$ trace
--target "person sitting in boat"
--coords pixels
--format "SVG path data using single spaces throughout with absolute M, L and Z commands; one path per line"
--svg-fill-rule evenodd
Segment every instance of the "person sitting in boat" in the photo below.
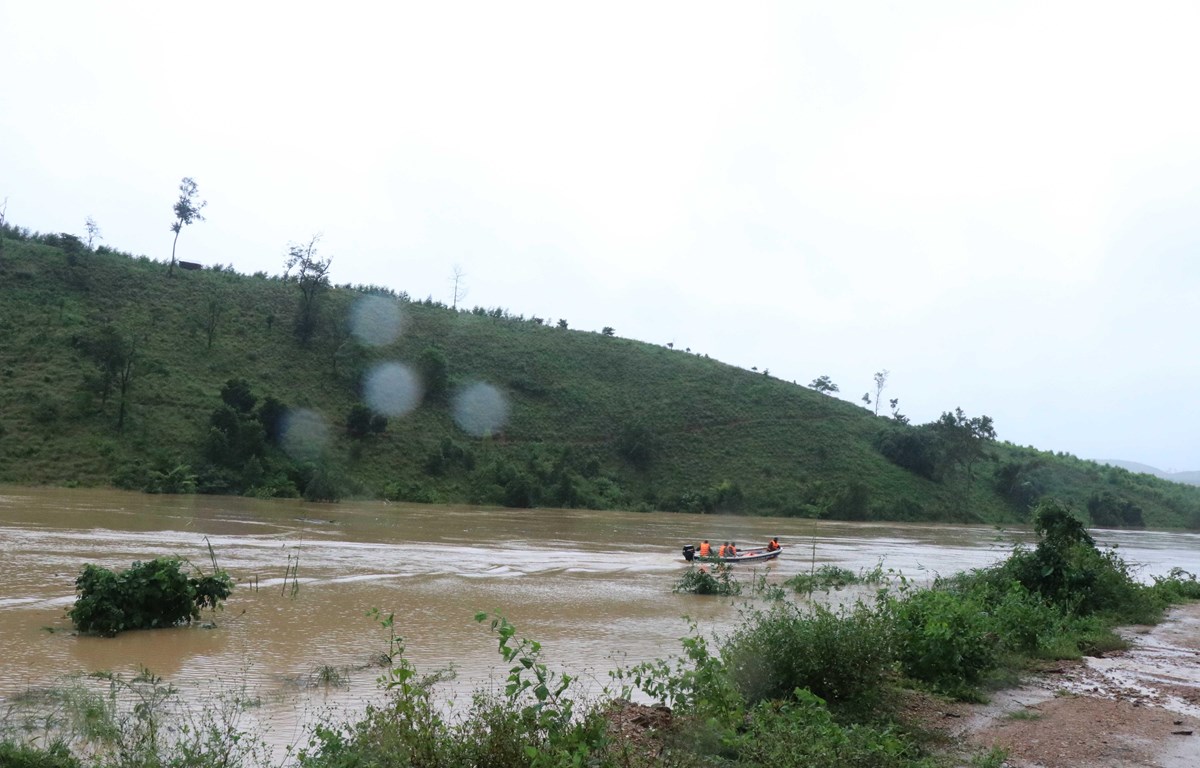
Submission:
M 736 557 L 737 553 L 736 543 L 731 542 L 728 547 L 726 551 L 726 557 Z
M 780 549 L 780 545 L 777 537 L 773 537 L 766 547 L 768 552 L 775 551 Z
M 729 544 L 728 542 L 723 542 L 718 549 L 717 557 L 726 557 Z
M 698 555 L 702 557 L 710 556 L 711 552 L 711 548 L 708 540 L 703 540 L 699 546 L 698 551 Z

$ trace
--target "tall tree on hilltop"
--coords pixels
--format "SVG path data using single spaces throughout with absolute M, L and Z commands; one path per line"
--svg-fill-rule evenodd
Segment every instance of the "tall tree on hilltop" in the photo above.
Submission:
M 100 228 L 93 218 L 89 216 L 86 218 L 85 225 L 88 237 L 87 240 L 87 247 L 89 251 L 93 249 L 93 245 L 95 240 L 103 239 Z
M 293 244 L 289 246 L 288 257 L 285 263 L 285 280 L 290 279 L 295 281 L 301 293 L 301 297 L 295 321 L 295 333 L 302 344 L 308 344 L 317 326 L 319 315 L 319 296 L 330 287 L 329 272 L 332 259 L 318 257 L 316 248 L 321 235 L 314 235 L 307 245 Z
M 808 386 L 813 389 L 821 393 L 831 394 L 839 391 L 839 387 L 832 381 L 828 375 L 823 375 L 814 379 Z
M 465 282 L 466 274 L 462 267 L 457 264 L 453 266 L 451 280 L 453 287 L 451 308 L 457 310 L 457 304 L 467 296 L 467 290 Z
M 874 402 L 874 413 L 878 417 L 882 392 L 886 386 L 887 379 L 890 372 L 886 368 L 874 374 L 874 379 L 876 388 L 876 392 Z
M 171 260 L 168 275 L 172 275 L 176 260 L 176 247 L 179 235 L 183 227 L 192 223 L 205 220 L 200 211 L 207 205 L 207 201 L 196 202 L 198 187 L 195 181 L 189 177 L 184 177 L 180 184 L 180 196 L 173 208 L 176 218 L 175 222 L 170 226 L 175 235 L 173 242 Z

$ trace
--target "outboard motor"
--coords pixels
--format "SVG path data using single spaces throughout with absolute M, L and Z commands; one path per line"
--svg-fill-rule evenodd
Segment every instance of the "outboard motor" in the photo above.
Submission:
M 683 546 L 683 551 L 682 549 L 684 559 L 688 562 L 692 562 L 695 554 L 695 546 L 690 544 Z

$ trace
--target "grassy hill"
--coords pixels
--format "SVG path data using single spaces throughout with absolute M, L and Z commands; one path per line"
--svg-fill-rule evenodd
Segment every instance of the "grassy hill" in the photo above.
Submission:
M 296 330 L 301 285 L 293 278 L 241 275 L 222 267 L 188 270 L 102 248 L 92 252 L 71 236 L 38 235 L 7 226 L 0 241 L 0 483 L 113 486 L 155 491 L 382 498 L 416 501 L 724 512 L 859 519 L 1019 521 L 1044 494 L 1062 498 L 1100 524 L 1200 527 L 1200 490 L 1060 455 L 988 441 L 967 444 L 968 454 L 955 454 L 953 429 L 901 425 L 807 388 L 685 352 L 601 333 L 555 327 L 496 308 L 457 311 L 380 287 L 317 287 L 317 314 L 307 341 Z M 383 393 L 416 405 L 407 413 L 366 408 L 372 374 L 387 364 L 404 366 Z M 353 318 L 400 318 L 400 335 L 368 344 Z

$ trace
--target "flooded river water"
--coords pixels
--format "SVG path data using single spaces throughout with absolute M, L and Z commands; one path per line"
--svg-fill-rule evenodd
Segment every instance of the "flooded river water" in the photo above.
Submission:
M 675 594 L 670 590 L 685 568 L 680 545 L 705 538 L 754 546 L 778 535 L 786 550 L 781 558 L 754 571 L 774 583 L 828 562 L 857 572 L 881 563 L 919 581 L 995 562 L 1029 532 L 958 526 L 835 523 L 825 521 L 541 509 L 523 510 L 361 503 L 327 505 L 203 496 L 163 497 L 109 491 L 0 488 L 0 700 L 53 683 L 68 674 L 104 670 L 131 674 L 142 666 L 180 686 L 241 685 L 266 702 L 264 716 L 279 717 L 284 733 L 305 727 L 303 712 L 314 702 L 354 706 L 378 694 L 371 662 L 387 649 L 385 632 L 365 614 L 373 607 L 394 615 L 409 657 L 422 672 L 454 665 L 459 687 L 468 690 L 503 677 L 495 641 L 472 617 L 478 610 L 504 614 L 525 635 L 543 643 L 545 658 L 603 684 L 614 666 L 677 653 L 690 616 L 705 634 L 725 632 L 738 621 L 741 602 Z M 210 571 L 208 544 L 238 585 L 212 628 L 187 627 L 122 634 L 110 639 L 78 636 L 69 631 L 65 612 L 74 601 L 74 580 L 86 562 L 122 570 L 134 561 L 174 554 Z M 1113 545 L 1148 578 L 1178 565 L 1195 571 L 1200 563 L 1200 534 L 1099 531 L 1098 542 Z M 309 686 L 321 666 L 348 670 L 349 686 L 332 689 Z

